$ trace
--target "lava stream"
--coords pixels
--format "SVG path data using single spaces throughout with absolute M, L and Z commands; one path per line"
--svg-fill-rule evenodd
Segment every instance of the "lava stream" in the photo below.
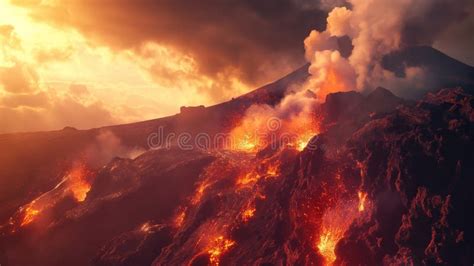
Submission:
M 323 256 L 326 265 L 331 265 L 336 261 L 337 257 L 335 253 L 335 249 L 339 241 L 342 239 L 352 223 L 366 212 L 369 206 L 368 206 L 367 194 L 361 191 L 357 192 L 358 199 L 346 201 L 340 200 L 334 207 L 327 209 L 323 216 L 321 226 L 317 240 L 316 247 L 319 253 Z
M 213 265 L 218 266 L 220 263 L 220 257 L 221 257 L 223 253 L 227 252 L 231 247 L 235 245 L 235 242 L 231 240 L 224 238 L 224 236 L 218 236 L 212 241 L 211 245 L 208 249 L 207 252 L 209 255 L 210 264 Z

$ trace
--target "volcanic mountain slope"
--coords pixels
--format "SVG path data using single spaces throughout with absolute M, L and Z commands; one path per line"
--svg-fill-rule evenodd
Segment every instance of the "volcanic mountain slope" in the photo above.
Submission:
M 139 254 L 150 259 L 153 248 L 164 247 L 163 251 L 153 250 L 157 256 L 153 265 L 174 264 L 205 265 L 209 264 L 264 265 L 317 265 L 333 263 L 337 265 L 428 264 L 469 265 L 473 260 L 472 204 L 474 199 L 469 191 L 473 184 L 473 144 L 474 98 L 458 88 L 428 96 L 414 106 L 404 106 L 380 118 L 374 119 L 355 132 L 347 143 L 337 152 L 330 153 L 325 143 L 332 136 L 325 134 L 315 137 L 309 145 L 316 149 L 307 148 L 302 153 L 283 147 L 279 149 L 262 151 L 253 158 L 235 160 L 232 156 L 223 156 L 209 165 L 199 179 L 195 190 L 181 206 L 177 219 L 167 227 L 171 233 L 170 244 L 156 244 L 166 225 L 161 225 L 138 237 L 136 230 L 115 239 L 103 248 L 94 261 L 98 265 L 132 265 Z M 248 169 L 241 165 L 253 165 L 257 169 Z
M 163 127 L 163 134 L 186 132 L 194 135 L 201 132 L 205 132 L 209 134 L 228 131 L 242 116 L 247 108 L 255 104 L 277 104 L 288 91 L 293 87 L 304 82 L 308 78 L 307 65 L 273 83 L 224 103 L 206 108 L 198 109 L 168 117 L 130 124 L 113 126 L 87 130 L 76 130 L 67 126 L 64 130 L 45 132 L 4 134 L 0 136 L 0 203 L 0 220 L 5 220 L 20 206 L 30 201 L 60 182 L 62 178 L 76 161 L 86 161 L 94 167 L 99 167 L 106 163 L 115 156 L 126 157 L 131 157 L 149 148 L 148 137 Z M 429 47 L 413 47 L 387 56 L 385 60 L 385 67 L 399 75 L 403 75 L 403 66 L 420 66 L 427 69 L 436 71 L 436 81 L 431 89 L 462 85 L 472 93 L 474 81 L 474 68 L 461 63 Z
M 328 144 L 342 137 L 330 130 L 314 138 L 302 153 L 291 147 L 283 146 L 265 149 L 256 154 L 227 151 L 183 151 L 178 149 L 149 151 L 135 159 L 115 159 L 95 173 L 91 189 L 83 201 L 74 201 L 74 194 L 59 193 L 60 186 L 47 193 L 66 196 L 40 211 L 31 222 L 13 234 L 2 237 L 5 263 L 25 265 L 37 262 L 50 265 L 90 263 L 101 265 L 190 264 L 194 265 L 219 264 L 300 264 L 313 265 L 347 263 L 351 265 L 371 265 L 409 263 L 426 263 L 465 264 L 472 261 L 471 207 L 474 202 L 468 190 L 472 183 L 473 136 L 472 127 L 474 98 L 459 89 L 445 90 L 427 97 L 415 105 L 400 105 L 374 115 L 377 110 L 362 107 L 376 95 L 386 95 L 379 100 L 393 101 L 398 98 L 379 88 L 371 95 L 364 97 L 356 93 L 341 93 L 331 96 L 336 103 L 348 98 L 360 99 L 358 106 L 347 106 L 347 110 L 359 110 L 357 126 L 348 133 L 352 137 L 343 145 Z M 348 122 L 344 115 L 334 115 L 328 129 Z
M 123 125 L 112 126 L 87 130 L 77 130 L 73 128 L 67 128 L 63 130 L 47 132 L 6 134 L 0 136 L 0 220 L 5 220 L 17 208 L 59 183 L 63 175 L 72 168 L 74 163 L 78 161 L 85 161 L 94 167 L 100 167 L 115 156 L 128 157 L 150 148 L 148 141 L 149 135 L 159 133 L 160 128 L 164 129 L 162 134 L 188 132 L 193 135 L 204 132 L 211 135 L 217 132 L 227 132 L 242 116 L 247 108 L 254 104 L 275 104 L 281 100 L 289 87 L 302 83 L 307 77 L 307 65 L 275 82 L 227 102 L 206 108 L 193 110 L 168 117 L 147 121 Z
M 3 153 L 1 162 L 3 190 L 0 208 L 0 265 L 82 265 L 92 263 L 96 265 L 229 264 L 294 264 L 318 265 L 334 263 L 368 265 L 410 263 L 472 264 L 472 198 L 466 189 L 472 186 L 473 166 L 473 97 L 459 89 L 444 90 L 427 96 L 417 103 L 402 100 L 383 88 L 378 88 L 367 96 L 354 92 L 331 94 L 317 110 L 322 119 L 317 126 L 322 133 L 314 137 L 303 152 L 294 145 L 283 143 L 263 149 L 257 153 L 218 149 L 204 150 L 183 150 L 175 147 L 147 151 L 136 158 L 110 158 L 114 155 L 128 157 L 132 147 L 147 148 L 147 136 L 162 125 L 169 132 L 213 133 L 227 130 L 242 117 L 245 110 L 256 103 L 277 104 L 294 83 L 303 82 L 307 76 L 305 67 L 285 78 L 251 93 L 222 104 L 207 108 L 200 108 L 171 117 L 139 123 L 84 131 L 71 129 L 55 132 L 2 135 L 2 142 L 12 154 Z
M 441 52 L 431 47 L 425 46 L 419 46 L 415 47 L 408 47 L 391 53 L 385 56 L 382 62 L 384 68 L 394 72 L 396 76 L 403 77 L 407 76 L 406 67 L 416 67 L 422 70 L 429 82 L 423 89 L 416 90 L 408 89 L 403 90 L 404 94 L 409 95 L 413 98 L 422 97 L 426 92 L 441 88 L 462 86 L 466 92 L 474 93 L 474 68 L 447 56 Z

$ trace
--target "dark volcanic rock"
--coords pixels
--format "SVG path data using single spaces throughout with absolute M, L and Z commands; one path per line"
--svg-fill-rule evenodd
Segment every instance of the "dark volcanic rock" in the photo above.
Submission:
M 94 259 L 92 264 L 97 266 L 128 265 L 132 266 L 139 265 L 150 265 L 156 256 L 161 253 L 161 249 L 166 246 L 171 242 L 173 229 L 171 228 L 160 225 L 155 225 L 145 224 L 136 230 L 122 234 L 103 246 Z
M 323 130 L 327 132 L 328 139 L 326 145 L 337 148 L 344 144 L 349 137 L 369 121 L 382 116 L 389 112 L 394 111 L 399 105 L 411 103 L 396 96 L 386 89 L 379 87 L 366 96 L 356 92 L 350 92 L 329 94 L 326 99 L 325 103 L 321 105 L 320 110 L 324 119 L 322 124 Z
M 473 242 L 474 238 L 472 225 L 474 221 L 473 209 L 474 199 L 471 190 L 473 185 L 474 165 L 473 97 L 459 89 L 445 90 L 427 96 L 415 106 L 403 108 L 383 118 L 370 122 L 354 134 L 348 146 L 352 159 L 361 162 L 363 187 L 375 201 L 375 207 L 370 221 L 365 225 L 352 227 L 338 247 L 338 262 L 354 264 L 364 262 L 355 260 L 354 249 L 359 251 L 358 258 L 369 258 L 376 264 L 425 264 L 470 265 L 474 259 L 473 254 Z
M 472 94 L 474 91 L 474 67 L 465 64 L 456 60 L 429 46 L 416 46 L 414 47 L 406 47 L 398 51 L 393 52 L 385 56 L 382 61 L 383 67 L 391 71 L 398 77 L 406 77 L 406 67 L 416 67 L 423 70 L 425 77 L 429 84 L 425 84 L 426 88 L 419 90 L 403 90 L 414 98 L 420 97 L 429 91 L 452 87 L 461 86 L 468 92 Z

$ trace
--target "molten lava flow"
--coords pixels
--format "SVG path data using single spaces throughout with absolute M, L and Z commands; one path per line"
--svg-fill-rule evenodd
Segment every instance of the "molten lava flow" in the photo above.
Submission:
M 300 151 L 304 150 L 304 149 L 307 145 L 311 139 L 313 137 L 318 134 L 318 133 L 311 131 L 310 131 L 300 135 L 299 135 L 296 141 L 296 145 L 295 145 L 297 150 Z
M 254 216 L 256 211 L 255 207 L 251 207 L 247 208 L 247 209 L 243 211 L 242 216 L 242 220 L 243 222 L 247 222 Z
M 316 106 L 317 100 L 315 95 L 311 91 L 305 90 L 300 90 L 295 92 L 291 91 L 285 96 L 277 106 L 261 105 L 255 105 L 248 108 L 246 115 L 234 126 L 230 133 L 232 146 L 231 149 L 239 151 L 256 152 L 271 145 L 276 148 L 287 146 L 298 150 L 302 150 L 313 136 L 319 133 L 319 123 L 320 119 L 316 114 Z
M 25 209 L 23 219 L 20 225 L 20 226 L 24 226 L 29 224 L 34 221 L 34 220 L 40 212 L 40 210 L 36 209 L 35 209 L 30 205 Z
M 191 198 L 191 203 L 195 205 L 200 202 L 201 199 L 205 191 L 211 184 L 207 179 L 200 183 L 199 183 L 195 193 L 192 199 Z
M 186 210 L 185 208 L 181 210 L 177 215 L 174 220 L 174 224 L 176 228 L 177 228 L 181 227 L 186 217 Z
M 237 139 L 237 143 L 236 148 L 239 150 L 248 151 L 250 152 L 258 150 L 259 144 L 256 140 L 254 136 L 253 138 L 250 134 L 244 134 L 241 139 Z
M 267 176 L 273 177 L 279 175 L 280 171 L 280 166 L 278 160 L 277 162 L 269 163 L 267 166 L 266 172 Z
M 246 173 L 245 173 L 238 177 L 236 184 L 242 187 L 242 186 L 246 186 L 250 184 L 252 184 L 256 182 L 260 179 L 260 177 L 257 172 L 251 171 Z
M 335 250 L 337 244 L 343 237 L 350 225 L 366 211 L 367 195 L 366 193 L 359 191 L 357 200 L 354 198 L 346 201 L 341 199 L 338 201 L 334 207 L 327 209 L 323 216 L 316 245 L 318 252 L 324 257 L 326 265 L 332 265 L 337 258 Z
M 253 116 L 247 116 L 242 119 L 238 125 L 237 125 L 231 130 L 230 135 L 231 147 L 226 147 L 234 150 L 246 152 L 256 152 L 262 148 L 266 145 L 264 138 L 260 138 L 259 134 L 264 134 L 267 130 L 265 121 L 266 117 L 259 115 Z
M 365 204 L 367 196 L 367 193 L 365 193 L 361 191 L 359 191 L 358 194 L 359 201 L 359 205 L 358 208 L 359 212 L 363 212 L 365 209 Z
M 326 265 L 331 265 L 336 259 L 335 248 L 339 240 L 343 238 L 345 232 L 353 221 L 354 215 L 350 212 L 345 214 L 345 210 L 332 209 L 328 212 L 325 215 L 317 244 L 317 248 L 320 254 L 324 257 Z
M 318 117 L 313 113 L 309 114 L 300 116 L 293 117 L 290 121 L 287 122 L 285 127 L 287 131 L 293 133 L 293 137 L 288 144 L 288 146 L 292 147 L 301 152 L 307 145 L 313 136 L 319 134 L 319 124 Z
M 325 262 L 329 265 L 330 265 L 336 260 L 336 256 L 334 251 L 337 243 L 343 237 L 343 233 L 342 230 L 336 230 L 338 229 L 334 230 L 329 230 L 321 234 L 317 247 L 321 255 L 325 258 Z
M 91 185 L 87 179 L 87 171 L 84 165 L 81 164 L 73 168 L 67 177 L 69 188 L 74 198 L 79 202 L 81 202 L 85 200 L 87 196 L 87 194 L 90 190 L 91 189 Z
M 219 237 L 215 238 L 210 247 L 208 248 L 207 253 L 209 254 L 210 262 L 211 265 L 216 265 L 216 266 L 220 264 L 220 257 L 226 252 L 233 246 L 235 245 L 235 242 L 231 240 L 226 239 L 222 236 L 217 236 Z

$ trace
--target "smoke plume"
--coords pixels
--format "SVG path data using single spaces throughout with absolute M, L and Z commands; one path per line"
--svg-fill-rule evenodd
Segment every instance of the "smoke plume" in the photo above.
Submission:
M 349 7 L 336 7 L 328 14 L 326 31 L 313 30 L 305 40 L 306 59 L 311 63 L 310 71 L 311 77 L 308 84 L 317 91 L 319 98 L 323 98 L 331 91 L 363 90 L 371 89 L 384 84 L 398 84 L 403 83 L 383 68 L 379 63 L 386 54 L 407 46 L 418 45 L 432 45 L 439 35 L 445 31 L 449 26 L 466 18 L 469 2 L 464 0 L 454 2 L 445 0 L 423 0 L 419 1 L 411 0 L 394 1 L 386 0 L 349 0 Z M 347 35 L 351 40 L 353 48 L 349 58 L 342 58 L 337 39 Z M 420 77 L 411 76 L 418 82 Z M 423 72 L 419 69 L 414 72 Z

